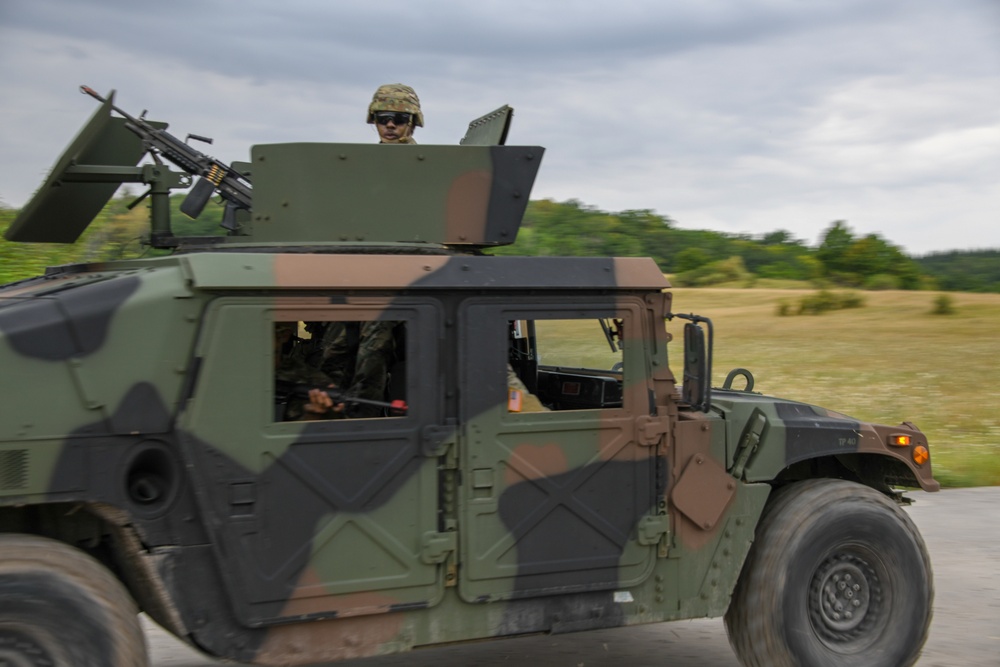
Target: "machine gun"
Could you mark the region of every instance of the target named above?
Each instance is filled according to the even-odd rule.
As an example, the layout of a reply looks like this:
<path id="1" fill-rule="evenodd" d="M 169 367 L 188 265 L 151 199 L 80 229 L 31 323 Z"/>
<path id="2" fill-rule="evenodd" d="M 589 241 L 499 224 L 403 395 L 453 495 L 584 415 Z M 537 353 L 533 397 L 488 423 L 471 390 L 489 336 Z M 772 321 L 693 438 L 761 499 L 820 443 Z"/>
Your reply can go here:
<path id="1" fill-rule="evenodd" d="M 236 210 L 250 210 L 252 201 L 252 190 L 249 178 L 222 162 L 199 151 L 162 129 L 156 127 L 144 120 L 145 110 L 137 119 L 111 103 L 110 108 L 126 119 L 125 127 L 138 136 L 146 150 L 157 164 L 162 164 L 158 156 L 165 158 L 189 174 L 200 177 L 182 203 L 180 210 L 190 218 L 198 218 L 213 193 L 217 191 L 226 202 L 222 225 L 227 230 L 237 229 Z M 105 104 L 106 99 L 87 86 L 80 86 L 81 91 Z M 211 144 L 212 138 L 189 134 L 188 138 Z"/>

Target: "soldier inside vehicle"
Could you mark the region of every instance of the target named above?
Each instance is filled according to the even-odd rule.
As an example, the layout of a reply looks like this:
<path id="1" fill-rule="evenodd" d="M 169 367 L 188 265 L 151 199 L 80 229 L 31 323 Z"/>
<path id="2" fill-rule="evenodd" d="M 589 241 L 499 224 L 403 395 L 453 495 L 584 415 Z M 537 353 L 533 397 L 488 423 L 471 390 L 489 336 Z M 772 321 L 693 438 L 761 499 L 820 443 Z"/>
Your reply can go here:
<path id="1" fill-rule="evenodd" d="M 405 321 L 365 321 L 276 322 L 274 362 L 276 392 L 275 421 L 400 417 L 402 412 L 389 406 L 395 401 L 406 401 L 405 362 Z M 600 331 L 593 318 L 548 320 L 509 320 L 509 354 L 507 368 L 507 411 L 517 413 L 621 407 L 623 374 L 620 320 L 604 326 L 610 350 L 599 340 Z M 584 345 L 574 344 L 573 340 L 584 340 Z"/>
<path id="2" fill-rule="evenodd" d="M 353 321 L 275 322 L 275 421 L 286 421 L 324 419 L 397 417 L 403 414 L 399 406 L 405 404 L 405 365 L 402 360 L 405 347 L 405 323 L 401 321 Z"/>

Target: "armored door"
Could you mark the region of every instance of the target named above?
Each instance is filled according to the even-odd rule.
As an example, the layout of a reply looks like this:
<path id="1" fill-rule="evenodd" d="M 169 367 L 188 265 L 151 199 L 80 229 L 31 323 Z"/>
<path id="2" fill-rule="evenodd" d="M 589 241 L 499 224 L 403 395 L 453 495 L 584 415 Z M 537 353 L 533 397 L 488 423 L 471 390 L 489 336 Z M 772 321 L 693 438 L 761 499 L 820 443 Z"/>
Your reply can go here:
<path id="1" fill-rule="evenodd" d="M 640 441 L 637 433 L 650 412 L 649 360 L 640 334 L 645 310 L 640 299 L 586 300 L 578 298 L 521 300 L 516 307 L 484 299 L 470 302 L 461 309 L 463 394 L 462 411 L 461 570 L 458 590 L 465 600 L 512 599 L 562 593 L 616 589 L 641 582 L 650 574 L 656 555 L 654 547 L 666 525 L 657 510 L 657 451 L 655 440 Z M 517 366 L 526 390 L 517 390 L 518 380 L 507 377 Z M 534 336 L 538 345 L 519 346 L 517 337 Z M 518 354 L 533 357 L 522 364 Z"/>
<path id="2" fill-rule="evenodd" d="M 186 451 L 200 487 L 199 498 L 221 570 L 241 620 L 253 626 L 287 619 L 377 613 L 410 606 L 433 606 L 443 592 L 442 565 L 450 544 L 438 530 L 438 478 L 433 445 L 420 436 L 440 422 L 441 403 L 438 394 L 438 308 L 434 302 L 366 299 L 331 305 L 329 299 L 268 299 L 220 298 L 211 305 L 197 351 L 198 376 L 183 419 Z M 408 405 L 363 412 L 348 398 L 340 398 L 345 408 L 309 415 L 301 385 L 318 386 L 334 374 L 321 357 L 364 347 L 363 333 L 373 322 L 392 334 L 395 353 L 386 363 L 386 393 Z M 354 328 L 346 345 L 332 334 Z M 347 393 L 359 391 L 349 380 L 337 379 Z"/>

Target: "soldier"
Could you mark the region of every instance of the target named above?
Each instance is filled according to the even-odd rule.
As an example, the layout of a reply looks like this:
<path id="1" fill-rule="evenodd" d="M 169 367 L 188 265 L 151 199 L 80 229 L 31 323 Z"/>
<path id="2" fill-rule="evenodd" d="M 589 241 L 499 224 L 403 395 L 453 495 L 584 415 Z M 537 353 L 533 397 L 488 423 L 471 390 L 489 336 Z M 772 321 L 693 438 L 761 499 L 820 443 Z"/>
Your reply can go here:
<path id="1" fill-rule="evenodd" d="M 305 384 L 317 387 L 333 387 L 334 385 L 326 374 L 304 362 L 294 351 L 293 340 L 296 334 L 297 322 L 275 322 L 274 347 L 275 379 L 279 386 L 284 383 L 291 384 Z M 275 406 L 275 421 L 285 421 L 327 419 L 343 417 L 344 404 L 334 404 L 327 394 L 316 388 L 310 390 L 308 398 L 303 397 L 289 396 Z"/>
<path id="2" fill-rule="evenodd" d="M 375 124 L 381 144 L 415 144 L 412 134 L 416 126 L 423 127 L 423 117 L 418 96 L 412 88 L 403 84 L 384 84 L 376 90 L 368 109 L 367 124 Z"/>
<path id="3" fill-rule="evenodd" d="M 404 352 L 402 342 L 404 324 L 396 321 L 369 321 L 365 322 L 333 322 L 314 325 L 314 329 L 319 336 L 318 353 L 311 357 L 313 363 L 337 386 L 344 388 L 347 394 L 353 397 L 378 401 L 385 400 L 390 371 L 396 361 L 400 361 Z M 382 409 L 368 405 L 351 405 L 345 415 L 351 417 L 371 417 L 382 416 Z"/>

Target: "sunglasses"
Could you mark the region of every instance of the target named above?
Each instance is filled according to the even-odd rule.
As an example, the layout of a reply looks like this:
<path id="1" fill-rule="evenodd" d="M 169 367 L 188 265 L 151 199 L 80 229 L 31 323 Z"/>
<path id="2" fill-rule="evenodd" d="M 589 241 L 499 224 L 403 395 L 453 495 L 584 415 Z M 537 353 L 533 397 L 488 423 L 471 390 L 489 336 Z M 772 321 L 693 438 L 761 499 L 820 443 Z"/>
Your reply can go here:
<path id="1" fill-rule="evenodd" d="M 413 114 L 405 113 L 383 112 L 375 112 L 375 120 L 378 125 L 386 125 L 391 122 L 398 126 L 406 125 L 410 123 Z"/>

